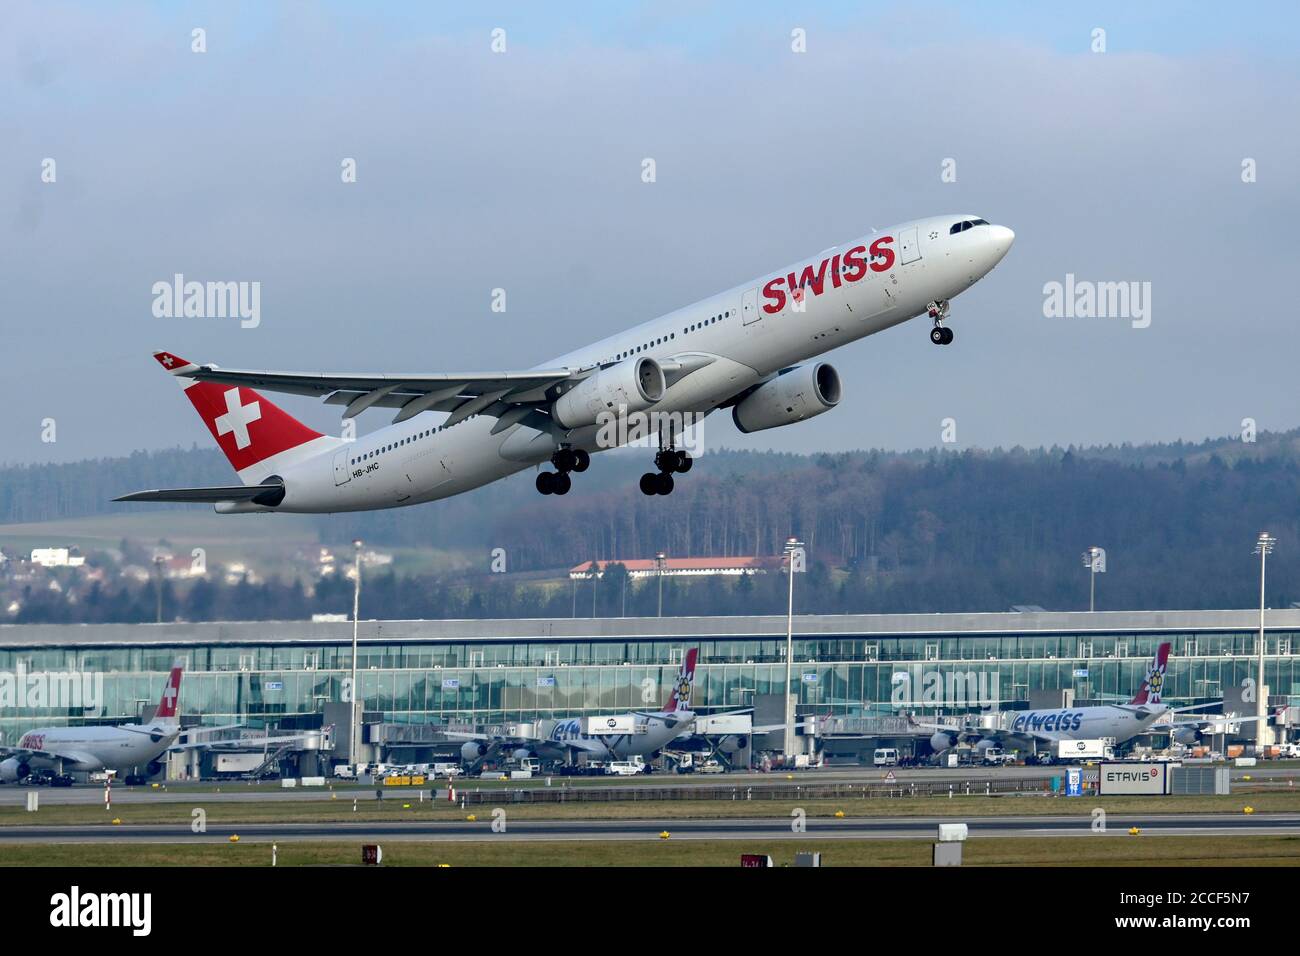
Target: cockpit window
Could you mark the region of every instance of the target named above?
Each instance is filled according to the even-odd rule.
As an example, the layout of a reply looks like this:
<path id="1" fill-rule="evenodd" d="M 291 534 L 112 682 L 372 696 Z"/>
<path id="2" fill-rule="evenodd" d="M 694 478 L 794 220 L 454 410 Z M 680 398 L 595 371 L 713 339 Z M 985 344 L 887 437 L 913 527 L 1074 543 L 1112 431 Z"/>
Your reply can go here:
<path id="1" fill-rule="evenodd" d="M 988 221 L 983 219 L 961 221 L 954 224 L 950 229 L 950 236 L 967 230 L 977 225 L 989 225 Z"/>

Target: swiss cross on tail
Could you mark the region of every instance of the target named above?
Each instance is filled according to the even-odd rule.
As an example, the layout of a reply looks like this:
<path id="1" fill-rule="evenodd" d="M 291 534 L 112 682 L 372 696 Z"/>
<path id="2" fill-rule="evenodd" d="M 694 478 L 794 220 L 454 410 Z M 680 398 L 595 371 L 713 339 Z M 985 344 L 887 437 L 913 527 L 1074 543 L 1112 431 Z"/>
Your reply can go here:
<path id="1" fill-rule="evenodd" d="M 1134 705 L 1147 704 L 1160 704 L 1162 695 L 1163 686 L 1171 644 L 1166 642 L 1159 645 L 1156 655 L 1149 669 L 1145 680 L 1130 703 Z"/>
<path id="2" fill-rule="evenodd" d="M 665 713 L 691 710 L 691 700 L 698 648 L 691 648 L 687 654 L 675 683 L 669 699 L 664 708 Z"/>
<path id="3" fill-rule="evenodd" d="M 167 682 L 164 688 L 159 706 L 155 714 L 155 719 L 162 720 L 175 720 L 178 712 L 178 701 L 183 668 L 177 665 L 171 671 Z"/>
<path id="4" fill-rule="evenodd" d="M 185 372 L 197 370 L 198 366 L 170 352 L 158 351 L 153 355 L 164 369 L 176 376 L 187 396 L 236 471 L 242 471 L 273 456 L 321 437 L 320 433 L 306 426 L 250 388 L 198 381 L 184 376 Z"/>

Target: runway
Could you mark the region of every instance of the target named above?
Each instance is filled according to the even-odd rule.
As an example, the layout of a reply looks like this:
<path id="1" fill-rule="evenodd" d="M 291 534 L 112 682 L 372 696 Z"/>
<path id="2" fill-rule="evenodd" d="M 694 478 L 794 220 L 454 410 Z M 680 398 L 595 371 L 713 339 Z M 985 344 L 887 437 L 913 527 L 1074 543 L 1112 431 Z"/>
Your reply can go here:
<path id="1" fill-rule="evenodd" d="M 1013 816 L 960 819 L 952 817 L 914 818 L 807 818 L 802 831 L 796 832 L 790 819 L 776 818 L 726 820 L 510 820 L 507 813 L 504 832 L 494 832 L 492 812 L 484 812 L 478 821 L 439 822 L 221 825 L 208 827 L 204 833 L 193 833 L 189 824 L 147 825 L 0 826 L 0 844 L 39 843 L 163 843 L 226 842 L 235 834 L 241 842 L 386 840 L 451 841 L 519 840 L 524 841 L 658 841 L 666 830 L 674 840 L 934 839 L 939 823 L 967 822 L 971 838 L 1128 836 L 1129 827 L 1139 827 L 1143 835 L 1300 835 L 1300 813 L 1108 815 L 1105 831 L 1094 831 L 1092 814 L 1052 816 Z"/>

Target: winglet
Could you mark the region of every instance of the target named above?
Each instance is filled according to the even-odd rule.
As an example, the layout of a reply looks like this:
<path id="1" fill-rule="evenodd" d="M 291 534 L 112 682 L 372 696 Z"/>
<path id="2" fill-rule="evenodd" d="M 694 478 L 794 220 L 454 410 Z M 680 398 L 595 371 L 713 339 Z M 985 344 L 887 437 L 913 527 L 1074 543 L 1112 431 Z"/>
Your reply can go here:
<path id="1" fill-rule="evenodd" d="M 166 371 L 175 377 L 197 369 L 197 365 L 170 352 L 163 350 L 157 350 L 152 353 L 154 358 L 162 367 Z"/>

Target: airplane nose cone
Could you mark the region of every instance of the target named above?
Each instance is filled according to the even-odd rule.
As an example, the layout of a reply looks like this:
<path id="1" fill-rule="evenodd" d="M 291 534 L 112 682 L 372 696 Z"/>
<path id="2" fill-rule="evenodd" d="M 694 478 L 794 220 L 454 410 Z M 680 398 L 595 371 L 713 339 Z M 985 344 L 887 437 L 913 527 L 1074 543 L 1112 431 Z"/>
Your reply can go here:
<path id="1" fill-rule="evenodd" d="M 994 255 L 994 264 L 1000 261 L 1007 253 L 1014 242 L 1015 234 L 1010 228 L 999 225 L 991 225 L 988 231 L 988 240 Z"/>

